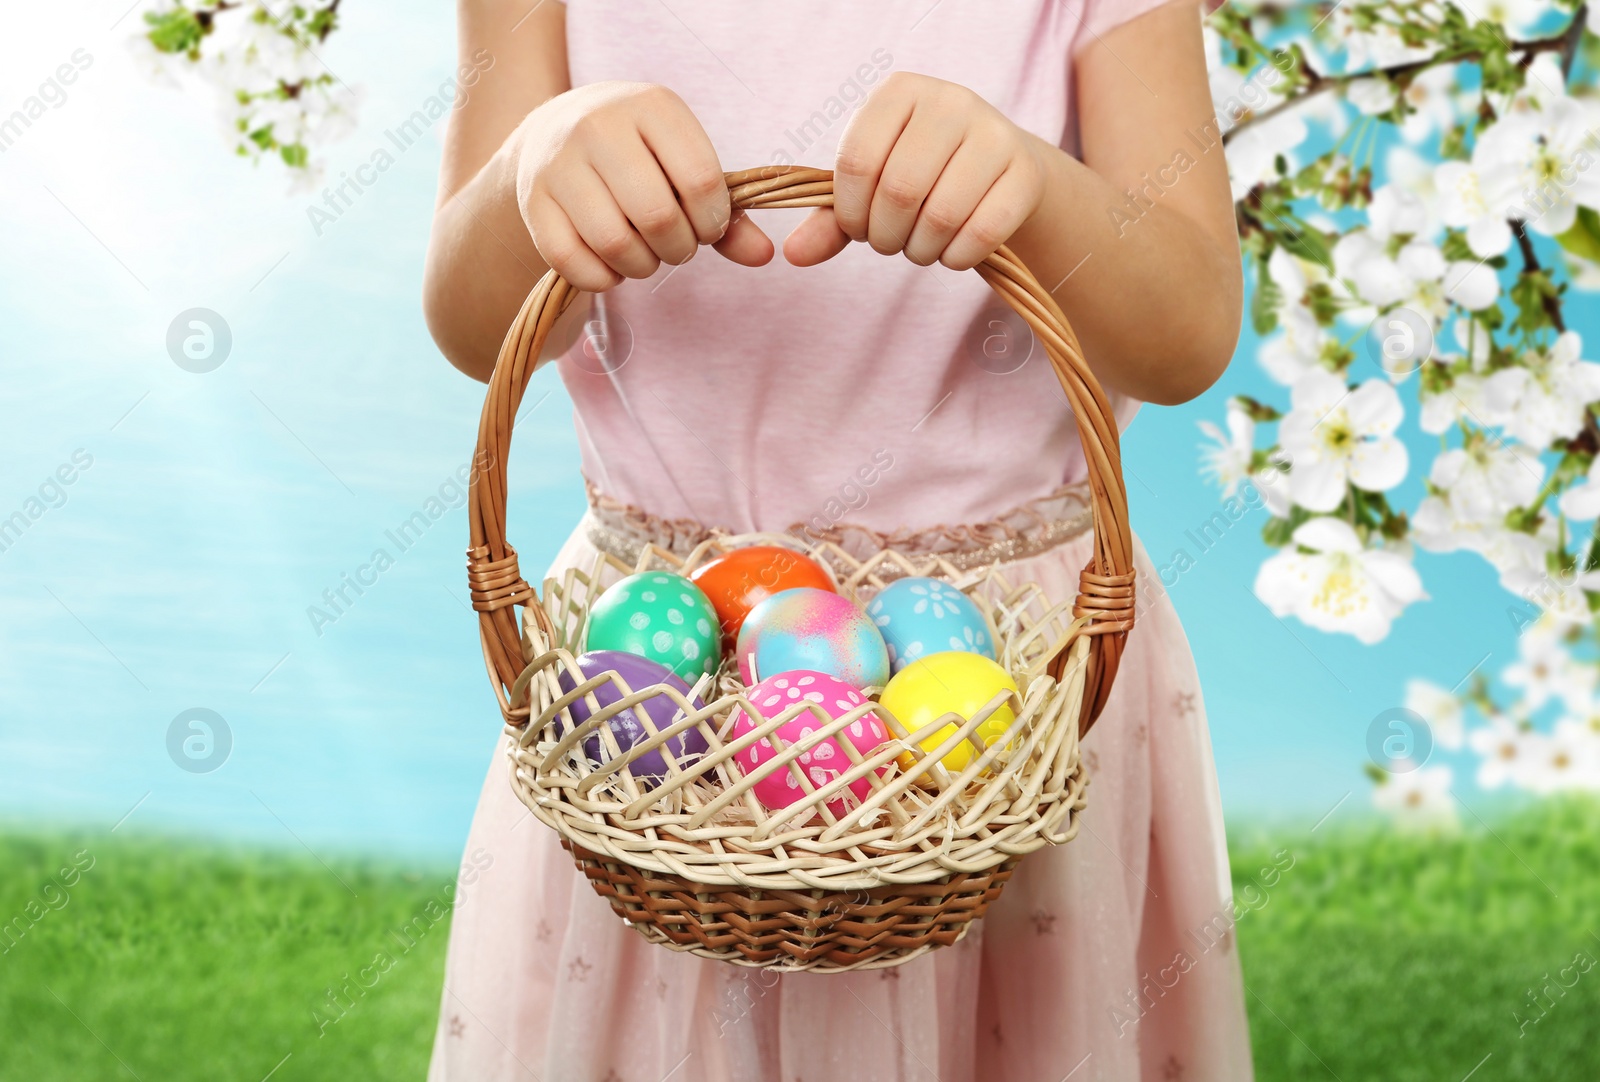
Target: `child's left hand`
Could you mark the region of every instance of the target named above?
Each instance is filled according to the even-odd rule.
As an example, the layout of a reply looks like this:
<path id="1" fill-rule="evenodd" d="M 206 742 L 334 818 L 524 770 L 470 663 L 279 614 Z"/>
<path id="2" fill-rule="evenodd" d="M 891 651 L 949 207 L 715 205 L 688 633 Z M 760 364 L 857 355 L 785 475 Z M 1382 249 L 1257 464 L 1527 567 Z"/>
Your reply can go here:
<path id="1" fill-rule="evenodd" d="M 835 207 L 814 212 L 785 240 L 784 255 L 791 264 L 808 267 L 833 257 L 853 240 L 866 240 L 883 255 L 901 252 L 920 266 L 939 262 L 953 270 L 970 270 L 1001 245 L 1041 206 L 1046 168 L 1036 148 L 1041 143 L 972 91 L 960 85 L 921 75 L 897 71 L 882 83 L 852 117 L 842 137 L 835 168 Z"/>

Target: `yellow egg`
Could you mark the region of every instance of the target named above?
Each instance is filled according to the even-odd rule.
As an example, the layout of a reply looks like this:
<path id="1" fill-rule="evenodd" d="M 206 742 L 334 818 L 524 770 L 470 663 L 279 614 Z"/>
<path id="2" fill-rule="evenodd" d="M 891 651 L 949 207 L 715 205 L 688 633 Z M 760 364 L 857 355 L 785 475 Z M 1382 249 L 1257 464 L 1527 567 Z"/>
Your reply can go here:
<path id="1" fill-rule="evenodd" d="M 952 651 L 928 655 L 907 666 L 891 678 L 880 698 L 881 705 L 896 717 L 909 734 L 951 713 L 969 720 L 1003 691 L 1018 692 L 1018 687 L 1007 671 L 994 661 L 975 653 Z M 976 729 L 974 735 L 986 745 L 1001 737 L 1016 718 L 1010 706 L 1002 703 Z M 958 772 L 966 768 L 979 752 L 971 739 L 964 740 L 943 756 L 942 764 L 947 771 Z M 919 741 L 923 748 L 932 751 L 957 731 L 958 725 L 949 723 Z M 909 754 L 901 757 L 902 768 L 909 768 L 913 762 Z"/>

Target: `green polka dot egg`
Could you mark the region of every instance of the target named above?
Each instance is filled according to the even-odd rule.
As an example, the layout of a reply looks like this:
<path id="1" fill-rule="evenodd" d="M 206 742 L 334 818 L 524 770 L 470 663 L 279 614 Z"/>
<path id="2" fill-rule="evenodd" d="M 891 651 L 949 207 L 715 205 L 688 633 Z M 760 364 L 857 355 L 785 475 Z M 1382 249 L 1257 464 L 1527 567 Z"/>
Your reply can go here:
<path id="1" fill-rule="evenodd" d="M 720 661 L 718 617 L 709 598 L 690 580 L 677 574 L 654 571 L 631 574 L 609 587 L 591 607 L 587 631 L 586 650 L 619 650 L 658 662 L 692 685 L 702 674 L 714 673 Z"/>

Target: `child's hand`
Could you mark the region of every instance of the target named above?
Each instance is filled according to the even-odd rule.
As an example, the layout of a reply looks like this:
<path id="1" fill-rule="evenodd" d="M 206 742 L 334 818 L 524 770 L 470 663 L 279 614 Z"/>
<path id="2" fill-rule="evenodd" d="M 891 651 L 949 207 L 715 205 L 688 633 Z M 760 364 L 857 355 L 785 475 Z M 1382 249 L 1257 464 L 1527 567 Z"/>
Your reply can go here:
<path id="1" fill-rule="evenodd" d="M 676 94 L 658 85 L 612 82 L 586 85 L 556 96 L 529 114 L 517 132 L 516 191 L 523 218 L 541 257 L 580 290 L 596 292 L 612 288 L 626 278 L 649 278 L 663 261 L 675 265 L 691 259 L 700 244 L 712 244 L 729 260 L 756 267 L 771 258 L 773 246 L 757 226 L 742 214 L 730 222 L 730 201 L 718 157 L 697 118 Z"/>
<path id="2" fill-rule="evenodd" d="M 809 216 L 785 241 L 784 255 L 792 264 L 809 266 L 833 257 L 852 240 L 866 240 L 881 254 L 904 252 L 914 263 L 927 266 L 937 261 L 954 270 L 970 270 L 1002 244 L 1039 208 L 1043 197 L 1045 168 L 1036 151 L 1038 141 L 966 87 L 921 75 L 896 72 L 876 89 L 849 122 L 842 138 L 835 168 L 835 207 Z"/>

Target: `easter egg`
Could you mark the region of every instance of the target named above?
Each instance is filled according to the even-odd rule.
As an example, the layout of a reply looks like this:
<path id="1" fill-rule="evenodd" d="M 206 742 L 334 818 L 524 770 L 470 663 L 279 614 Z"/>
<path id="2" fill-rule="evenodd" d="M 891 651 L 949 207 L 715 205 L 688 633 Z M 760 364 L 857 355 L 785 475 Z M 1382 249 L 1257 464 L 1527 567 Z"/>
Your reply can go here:
<path id="1" fill-rule="evenodd" d="M 791 588 L 810 587 L 834 592 L 833 582 L 824 568 L 806 555 L 779 546 L 751 546 L 732 550 L 698 567 L 689 577 L 708 597 L 717 611 L 723 632 L 731 644 L 736 640 L 744 620 L 753 607 L 771 595 Z"/>
<path id="2" fill-rule="evenodd" d="M 661 664 L 630 653 L 609 650 L 584 653 L 575 659 L 584 681 L 614 671 L 634 693 L 659 684 L 669 685 L 689 699 L 691 687 Z M 652 735 L 639 714 L 645 715 L 658 732 L 683 719 L 677 705 L 667 695 L 657 695 L 608 719 L 606 723 L 623 753 Z M 666 747 L 681 768 L 698 759 L 707 749 L 707 740 L 698 729 L 690 729 L 639 756 L 625 768 L 648 789 L 660 783 L 670 773 L 660 747 Z M 625 693 L 615 681 L 607 681 L 567 707 L 573 723 L 580 725 L 594 715 L 588 700 L 592 697 L 601 709 L 621 701 Z M 611 760 L 598 730 L 583 740 L 584 756 L 599 766 Z M 579 684 L 568 669 L 561 670 L 557 681 L 564 692 L 572 692 Z M 703 703 L 697 696 L 690 701 L 694 709 L 703 709 Z M 566 725 L 558 724 L 559 731 L 566 732 Z"/>
<path id="3" fill-rule="evenodd" d="M 684 576 L 656 571 L 629 575 L 608 588 L 591 606 L 585 648 L 591 651 L 622 651 L 658 662 L 688 682 L 715 671 L 720 661 L 720 637 L 716 629 L 717 614 L 704 593 Z"/>
<path id="4" fill-rule="evenodd" d="M 871 712 L 856 720 L 834 737 L 814 739 L 813 735 L 824 724 L 809 708 L 775 730 L 784 748 L 798 744 L 808 748 L 794 761 L 816 789 L 823 787 L 854 766 L 838 739 L 845 739 L 865 758 L 890 737 L 884 723 Z M 839 718 L 869 701 L 860 691 L 826 673 L 798 670 L 773 675 L 750 688 L 746 696 L 756 710 L 767 722 L 800 702 L 813 702 L 831 719 Z M 802 799 L 807 793 L 791 769 L 776 770 L 755 782 L 751 789 L 759 802 L 770 810 L 780 810 Z M 733 757 L 747 775 L 780 754 L 770 738 L 764 737 Z M 826 804 L 835 817 L 841 817 L 871 794 L 871 784 L 865 776 L 849 784 L 845 794 Z M 755 730 L 759 723 L 741 708 L 736 708 L 731 721 L 734 740 Z"/>
<path id="5" fill-rule="evenodd" d="M 1001 665 L 978 654 L 956 650 L 932 654 L 910 663 L 890 680 L 879 701 L 911 735 L 949 713 L 969 720 L 1003 691 L 1018 692 L 1017 684 Z M 1001 704 L 972 734 L 986 745 L 1001 737 L 1016 718 L 1009 704 Z M 942 764 L 948 771 L 959 772 L 980 752 L 968 738 L 943 755 Z M 933 751 L 959 728 L 954 723 L 943 726 L 919 740 L 923 749 Z"/>
<path id="6" fill-rule="evenodd" d="M 869 617 L 851 600 L 828 590 L 802 587 L 782 591 L 758 603 L 746 617 L 737 640 L 737 657 L 742 678 L 748 686 L 768 676 L 800 669 L 825 673 L 858 688 L 883 685 L 889 677 L 888 653 L 882 637 Z"/>
<path id="7" fill-rule="evenodd" d="M 948 583 L 927 577 L 906 577 L 893 582 L 870 601 L 865 610 L 877 626 L 887 645 L 892 671 L 897 673 L 911 662 L 928 655 L 948 651 L 975 653 L 993 660 L 995 656 L 994 643 L 978 606 L 967 595 Z"/>

